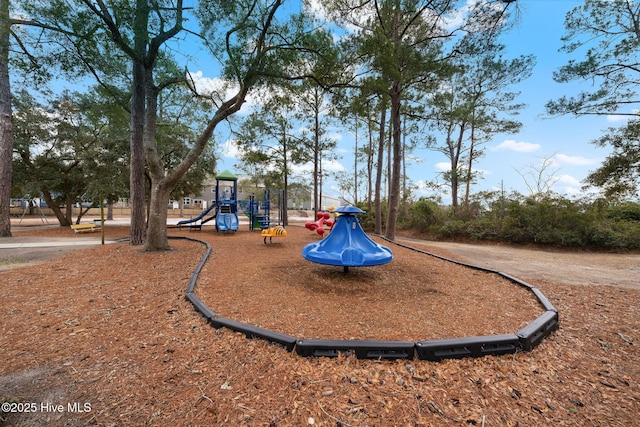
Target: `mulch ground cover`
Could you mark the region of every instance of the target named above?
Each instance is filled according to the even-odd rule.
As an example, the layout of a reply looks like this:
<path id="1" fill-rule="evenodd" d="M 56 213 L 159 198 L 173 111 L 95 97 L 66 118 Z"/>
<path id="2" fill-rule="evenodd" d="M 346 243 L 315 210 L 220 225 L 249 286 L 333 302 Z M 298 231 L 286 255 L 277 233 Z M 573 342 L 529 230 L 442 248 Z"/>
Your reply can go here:
<path id="1" fill-rule="evenodd" d="M 0 271 L 0 361 L 0 401 L 10 405 L 0 415 L 1 426 L 26 425 L 210 425 L 445 426 L 636 425 L 640 406 L 639 312 L 640 292 L 612 286 L 567 286 L 541 281 L 535 277 L 521 278 L 541 289 L 560 313 L 560 328 L 531 352 L 436 362 L 413 360 L 360 360 L 348 354 L 333 358 L 304 358 L 275 345 L 224 329 L 214 330 L 183 297 L 187 283 L 204 252 L 202 244 L 171 239 L 172 251 L 148 254 L 124 242 L 80 249 L 36 264 Z M 265 246 L 258 232 L 239 231 L 233 234 L 171 230 L 169 234 L 199 238 L 210 242 L 214 251 L 201 272 L 195 292 L 216 314 L 301 338 L 414 340 L 513 333 L 544 311 L 528 291 L 494 275 L 465 268 L 386 243 L 395 253 L 392 263 L 370 268 L 353 268 L 345 275 L 340 268 L 313 264 L 301 258 L 301 247 L 319 238 L 301 227 L 288 227 L 289 235 Z M 17 230 L 16 236 L 92 238 L 96 236 L 74 235 L 68 228 Z M 127 227 L 106 227 L 107 239 L 128 236 Z"/>

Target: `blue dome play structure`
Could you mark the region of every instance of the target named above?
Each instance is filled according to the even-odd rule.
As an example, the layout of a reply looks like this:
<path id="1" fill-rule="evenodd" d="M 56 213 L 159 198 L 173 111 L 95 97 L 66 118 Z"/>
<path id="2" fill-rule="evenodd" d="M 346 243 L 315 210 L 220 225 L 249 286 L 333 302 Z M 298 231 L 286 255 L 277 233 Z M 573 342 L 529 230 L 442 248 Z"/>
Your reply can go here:
<path id="1" fill-rule="evenodd" d="M 343 206 L 332 211 L 339 214 L 330 234 L 320 241 L 308 244 L 302 249 L 302 256 L 306 259 L 313 262 L 326 265 L 343 266 L 345 274 L 349 267 L 362 267 L 380 265 L 390 262 L 393 258 L 392 252 L 388 247 L 378 244 L 369 238 L 362 228 L 356 215 L 365 212 L 354 206 Z"/>

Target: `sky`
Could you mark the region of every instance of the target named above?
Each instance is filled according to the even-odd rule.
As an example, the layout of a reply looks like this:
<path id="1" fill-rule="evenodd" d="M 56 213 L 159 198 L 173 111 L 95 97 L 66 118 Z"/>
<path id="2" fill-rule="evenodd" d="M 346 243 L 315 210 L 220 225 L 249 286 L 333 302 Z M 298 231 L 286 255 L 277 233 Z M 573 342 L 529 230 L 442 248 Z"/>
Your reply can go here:
<path id="1" fill-rule="evenodd" d="M 519 0 L 523 12 L 518 25 L 508 33 L 504 40 L 508 50 L 514 55 L 533 54 L 538 60 L 530 78 L 522 82 L 516 87 L 521 93 L 519 100 L 528 105 L 518 118 L 525 125 L 517 135 L 498 135 L 489 143 L 486 155 L 478 164 L 478 169 L 485 171 L 484 178 L 476 187 L 487 189 L 513 189 L 528 195 L 528 186 L 523 177 L 538 170 L 546 159 L 550 164 L 549 170 L 557 180 L 552 190 L 562 194 L 574 195 L 581 192 L 582 182 L 591 171 L 599 167 L 603 159 L 609 154 L 609 150 L 597 147 L 589 142 L 602 135 L 607 128 L 620 125 L 619 118 L 611 116 L 594 116 L 578 118 L 571 116 L 548 118 L 544 107 L 545 103 L 560 96 L 574 94 L 581 90 L 592 90 L 590 83 L 557 83 L 553 81 L 552 73 L 571 59 L 566 53 L 558 51 L 562 44 L 561 38 L 564 33 L 564 19 L 567 12 L 582 3 L 581 1 L 543 0 Z M 572 58 L 581 59 L 575 53 Z M 534 181 L 529 178 L 529 185 Z"/>
<path id="2" fill-rule="evenodd" d="M 511 57 L 531 54 L 536 57 L 536 64 L 531 77 L 511 89 L 522 93 L 517 100 L 528 105 L 517 118 L 525 125 L 518 134 L 499 134 L 485 144 L 485 156 L 477 161 L 476 169 L 482 172 L 482 176 L 472 188 L 472 192 L 491 190 L 517 191 L 526 195 L 537 185 L 538 180 L 532 177 L 542 171 L 556 183 L 552 187 L 553 192 L 576 197 L 582 193 L 583 181 L 589 172 L 597 168 L 609 153 L 609 149 L 597 147 L 590 142 L 602 135 L 607 128 L 623 123 L 614 117 L 598 116 L 579 118 L 568 116 L 549 118 L 546 114 L 544 106 L 549 100 L 592 88 L 588 83 L 554 83 L 552 73 L 569 60 L 568 54 L 558 51 L 562 44 L 561 37 L 564 33 L 564 20 L 566 13 L 583 2 L 574 0 L 518 0 L 521 12 L 519 23 L 502 38 Z M 448 169 L 448 158 L 434 150 L 420 149 L 413 153 L 407 173 L 412 182 L 418 186 L 414 196 L 440 196 L 445 204 L 451 201 L 447 192 L 435 191 L 424 186 L 425 182 L 436 180 L 443 184 L 441 174 Z M 330 132 L 338 142 L 337 153 L 342 156 L 336 163 L 323 165 L 329 170 L 351 172 L 353 168 L 353 136 L 344 129 L 334 127 Z M 219 170 L 234 169 L 237 154 L 228 140 L 223 140 L 220 145 Z M 324 188 L 326 194 L 341 195 L 334 180 L 328 179 Z"/>
<path id="3" fill-rule="evenodd" d="M 547 163 L 546 173 L 551 175 L 555 183 L 551 189 L 561 194 L 578 195 L 589 172 L 595 170 L 609 153 L 610 149 L 597 147 L 589 142 L 603 135 L 607 128 L 625 123 L 613 117 L 595 116 L 579 118 L 568 116 L 545 118 L 545 103 L 562 96 L 574 94 L 581 90 L 592 90 L 589 83 L 558 84 L 553 81 L 552 74 L 570 59 L 566 54 L 558 51 L 562 44 L 561 38 L 564 33 L 565 14 L 583 2 L 578 0 L 517 0 L 521 12 L 518 24 L 502 37 L 509 56 L 535 55 L 536 63 L 530 78 L 510 89 L 521 93 L 517 101 L 528 104 L 518 117 L 524 126 L 518 134 L 499 134 L 485 144 L 485 156 L 476 162 L 475 169 L 482 172 L 482 176 L 472 188 L 472 192 L 491 190 L 517 191 L 527 195 L 537 182 L 532 176 L 541 170 L 543 162 Z M 423 183 L 436 180 L 443 184 L 441 175 L 447 169 L 448 159 L 442 154 L 432 150 L 418 149 L 411 154 L 412 158 L 407 170 L 408 178 L 418 187 L 413 196 L 440 196 L 443 203 L 450 203 L 449 193 L 428 188 Z M 341 156 L 337 161 L 322 163 L 326 171 L 352 173 L 354 139 L 351 133 L 340 127 L 334 127 L 328 131 L 338 142 L 337 154 Z M 230 138 L 229 130 L 221 126 L 216 132 L 218 171 L 228 169 L 237 174 L 242 172 L 236 168 L 238 154 Z M 186 64 L 198 82 L 216 86 L 221 84 L 217 72 L 220 68 L 207 63 L 205 51 L 189 52 L 190 57 L 199 59 Z M 333 178 L 325 180 L 323 193 L 338 196 L 340 191 Z M 238 115 L 245 115 L 257 101 L 250 94 L 247 104 Z M 296 168 L 297 173 L 309 176 L 311 165 Z M 582 59 L 576 54 L 574 59 Z"/>

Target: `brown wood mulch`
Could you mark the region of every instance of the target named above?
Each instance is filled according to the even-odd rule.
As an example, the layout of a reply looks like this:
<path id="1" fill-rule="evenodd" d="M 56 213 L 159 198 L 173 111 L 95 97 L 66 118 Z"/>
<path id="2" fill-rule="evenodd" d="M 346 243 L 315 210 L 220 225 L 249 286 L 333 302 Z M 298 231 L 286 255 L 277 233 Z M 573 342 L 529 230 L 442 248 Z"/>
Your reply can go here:
<path id="1" fill-rule="evenodd" d="M 24 413 L 0 412 L 0 426 L 25 425 L 213 425 L 444 426 L 637 425 L 640 411 L 639 291 L 609 286 L 568 286 L 539 281 L 535 277 L 521 278 L 541 289 L 560 313 L 560 328 L 529 353 L 437 362 L 360 360 L 347 354 L 336 358 L 304 358 L 261 340 L 250 340 L 228 329 L 213 330 L 183 297 L 187 283 L 205 249 L 199 243 L 172 239 L 173 252 L 145 253 L 125 243 L 85 248 L 36 264 L 0 272 L 0 401 Z M 513 333 L 544 311 L 528 291 L 494 275 L 468 269 L 386 243 L 394 252 L 394 261 L 383 266 L 351 269 L 345 276 L 341 268 L 312 264 L 300 257 L 302 246 L 319 238 L 301 227 L 288 227 L 289 236 L 264 245 L 258 231 L 223 234 L 172 230 L 170 234 L 209 240 L 214 252 L 202 271 L 195 293 L 216 313 L 246 323 L 305 338 L 411 340 Z M 57 229 L 19 231 L 19 235 L 96 238 Z M 127 228 L 106 227 L 108 238 L 127 236 Z"/>

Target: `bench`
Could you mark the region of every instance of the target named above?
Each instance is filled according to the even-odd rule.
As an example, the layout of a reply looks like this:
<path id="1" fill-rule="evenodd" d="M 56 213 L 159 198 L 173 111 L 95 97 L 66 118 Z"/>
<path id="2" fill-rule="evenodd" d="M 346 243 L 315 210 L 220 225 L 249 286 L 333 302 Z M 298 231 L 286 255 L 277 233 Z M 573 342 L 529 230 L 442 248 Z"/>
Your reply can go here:
<path id="1" fill-rule="evenodd" d="M 74 224 L 70 226 L 74 231 L 75 233 L 86 232 L 92 232 L 101 229 L 94 223 L 84 223 L 82 224 Z"/>

